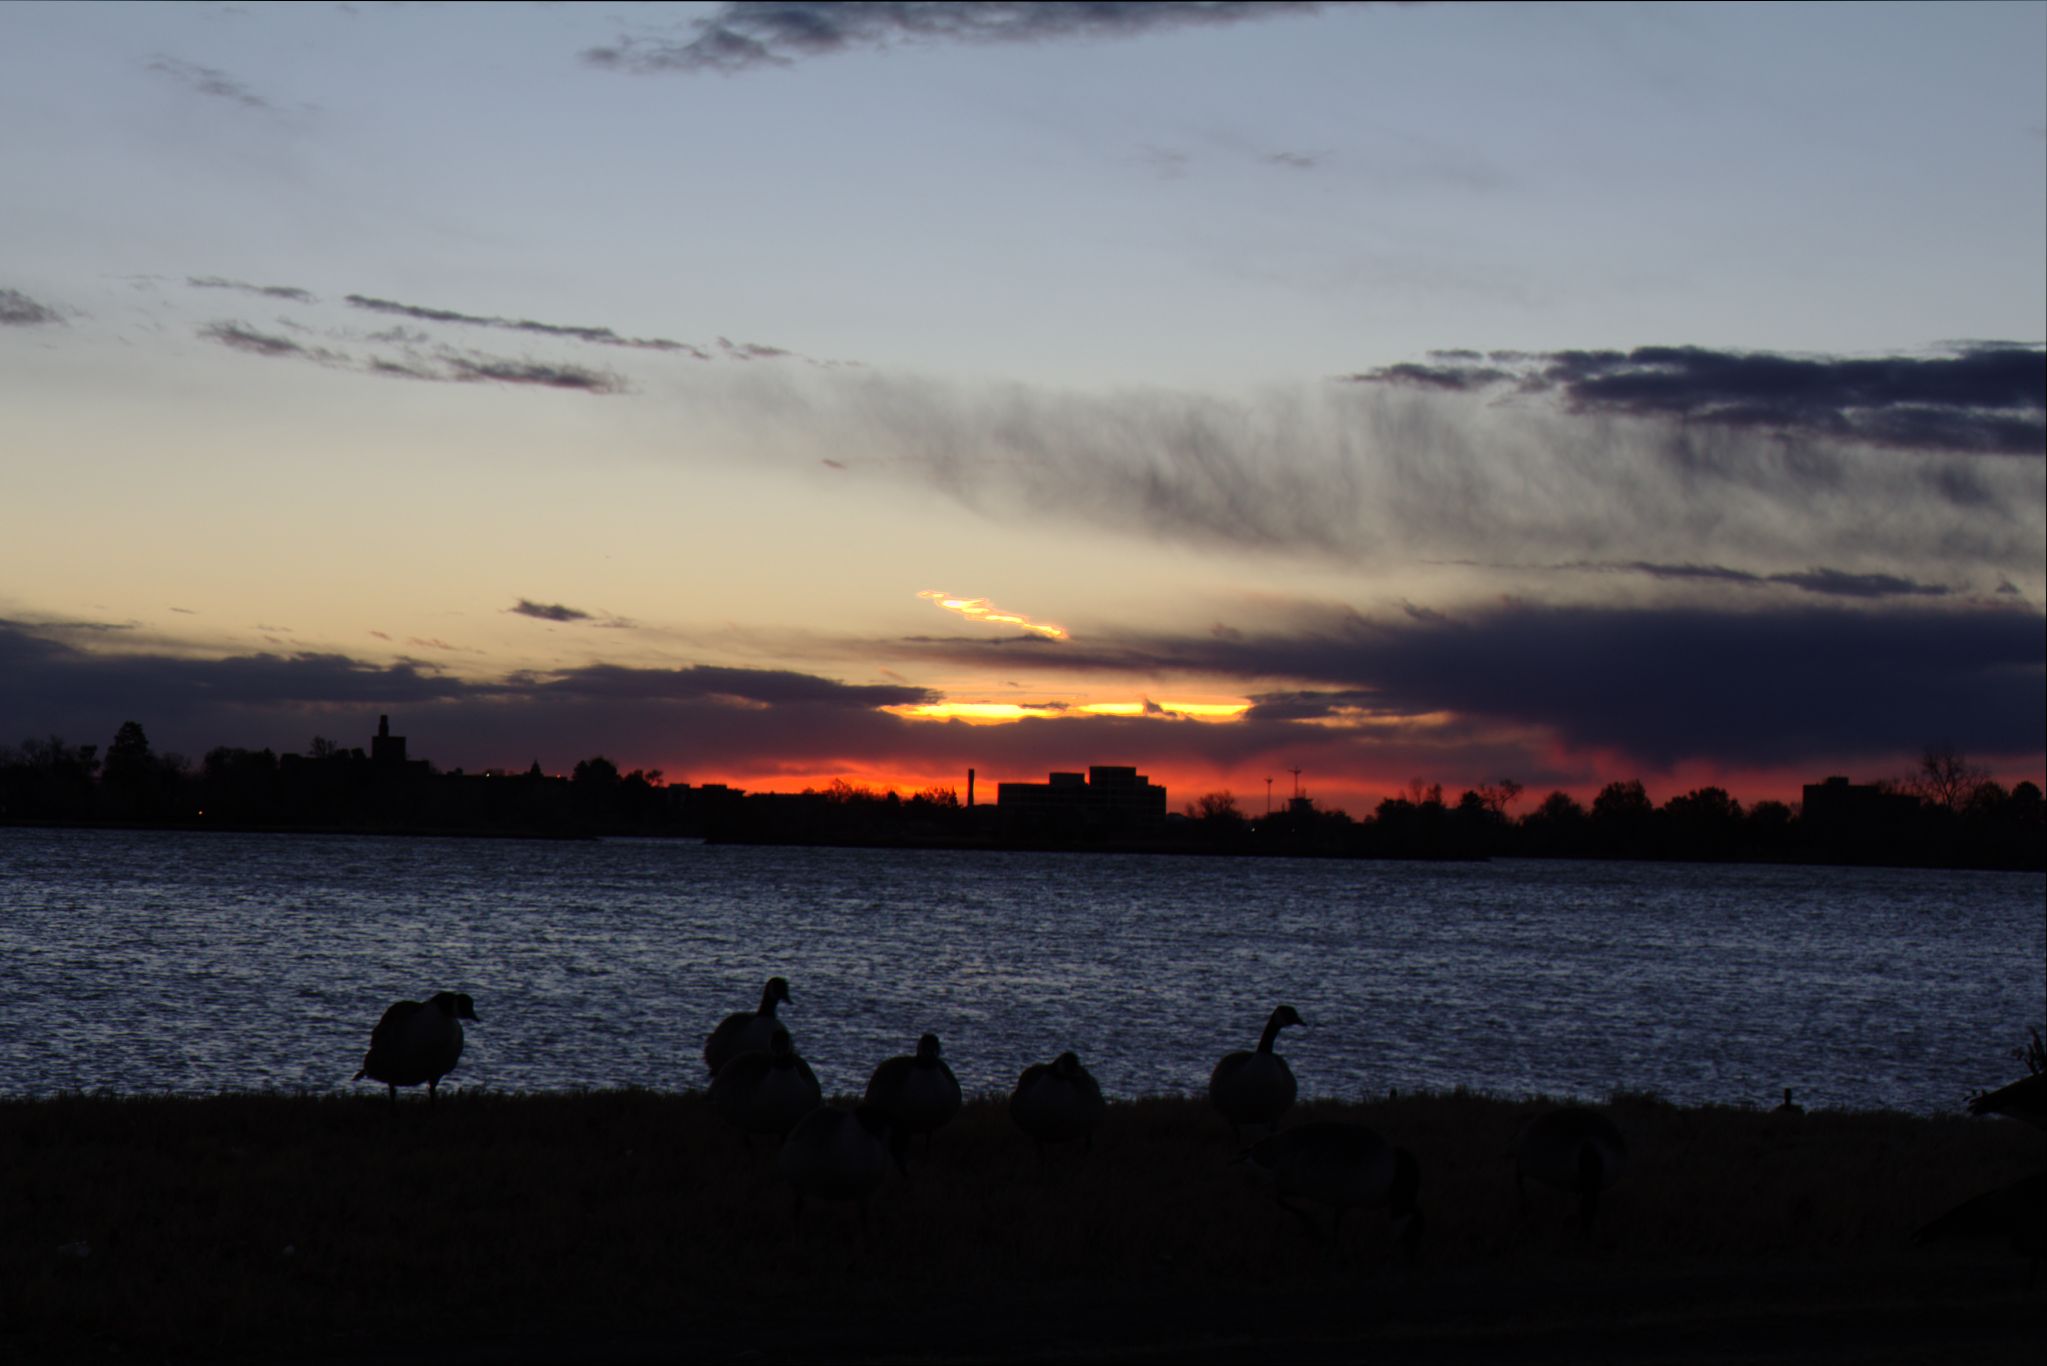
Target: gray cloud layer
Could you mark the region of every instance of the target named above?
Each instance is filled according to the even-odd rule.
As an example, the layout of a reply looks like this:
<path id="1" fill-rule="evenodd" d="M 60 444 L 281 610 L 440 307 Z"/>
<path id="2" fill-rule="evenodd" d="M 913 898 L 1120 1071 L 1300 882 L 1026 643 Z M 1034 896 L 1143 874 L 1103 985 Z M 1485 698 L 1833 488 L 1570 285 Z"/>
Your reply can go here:
<path id="1" fill-rule="evenodd" d="M 584 58 L 594 64 L 637 72 L 738 72 L 761 66 L 786 66 L 803 59 L 857 49 L 884 49 L 903 43 L 1029 43 L 1075 39 L 1121 38 L 1197 26 L 1215 26 L 1318 10 L 1315 3 L 1243 3 L 1232 0 L 1092 0 L 1028 3 L 1018 0 L 856 0 L 850 3 L 822 3 L 817 0 L 739 0 L 691 22 L 689 37 L 620 39 L 615 45 L 588 50 Z"/>
<path id="2" fill-rule="evenodd" d="M 1400 364 L 1351 377 L 1357 381 L 1465 392 L 1510 388 L 1521 393 L 1556 393 L 1577 411 L 1622 413 L 1858 441 L 1896 448 L 2039 456 L 2047 453 L 2047 351 L 2032 345 L 1984 342 L 1948 356 L 1856 358 L 1794 356 L 1688 347 L 1645 347 L 1629 351 L 1571 351 L 1539 354 L 1440 352 L 1427 364 Z"/>
<path id="3" fill-rule="evenodd" d="M 1555 391 L 1495 396 L 1413 383 L 1331 384 L 1238 397 L 1155 390 L 1096 395 L 869 374 L 734 376 L 724 394 L 737 440 L 786 442 L 786 455 L 807 461 L 823 448 L 854 477 L 893 479 L 935 488 L 998 524 L 1047 517 L 1201 546 L 1377 569 L 1420 561 L 1719 565 L 1806 591 L 1838 593 L 1929 583 L 1984 589 L 2001 577 L 2037 585 L 2047 522 L 2047 461 L 1956 459 L 1948 447 L 1878 447 L 1858 440 L 1582 405 Z"/>

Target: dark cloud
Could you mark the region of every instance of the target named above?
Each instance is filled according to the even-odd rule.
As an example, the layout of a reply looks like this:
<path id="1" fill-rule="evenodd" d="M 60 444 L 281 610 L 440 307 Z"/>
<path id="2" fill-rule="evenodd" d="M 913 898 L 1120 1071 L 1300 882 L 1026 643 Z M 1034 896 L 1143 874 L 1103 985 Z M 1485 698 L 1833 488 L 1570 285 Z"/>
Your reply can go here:
<path id="1" fill-rule="evenodd" d="M 198 93 L 232 102 L 251 109 L 272 110 L 276 107 L 241 82 L 219 70 L 165 56 L 157 56 L 146 65 L 148 70 L 169 76 Z"/>
<path id="2" fill-rule="evenodd" d="M 625 337 L 606 327 L 550 324 L 531 320 L 461 313 L 451 310 L 407 304 L 350 293 L 345 301 L 356 308 L 423 321 L 515 331 L 622 348 L 684 353 L 698 359 L 709 359 L 709 354 L 697 346 L 667 339 Z"/>
<path id="3" fill-rule="evenodd" d="M 697 666 L 667 670 L 595 665 L 564 672 L 536 685 L 540 694 L 616 701 L 633 700 L 691 701 L 728 699 L 771 706 L 804 705 L 865 710 L 937 702 L 940 694 L 924 688 L 901 685 L 850 685 L 794 671 Z"/>
<path id="4" fill-rule="evenodd" d="M 785 358 L 793 354 L 786 349 L 757 343 L 735 343 L 721 336 L 717 340 L 719 346 L 724 353 L 732 358 L 741 360 Z"/>
<path id="5" fill-rule="evenodd" d="M 56 312 L 19 291 L 11 289 L 0 289 L 0 326 L 31 326 L 57 322 L 61 319 Z"/>
<path id="6" fill-rule="evenodd" d="M 1312 169 L 1320 165 L 1327 155 L 1326 153 L 1305 153 L 1289 151 L 1280 151 L 1265 155 L 1262 159 L 1265 163 L 1300 170 Z"/>
<path id="7" fill-rule="evenodd" d="M 1350 377 L 1361 382 L 1465 390 L 1511 385 L 1519 393 L 1557 393 L 1575 410 L 1660 417 L 1918 450 L 2037 456 L 2047 453 L 2047 349 L 2018 343 L 1974 343 L 1949 356 L 1856 358 L 1720 351 L 1694 346 L 1641 347 L 1630 351 L 1567 351 L 1533 355 L 1494 353 L 1481 362 L 1468 353 L 1438 353 L 1429 365 L 1401 364 Z"/>
<path id="8" fill-rule="evenodd" d="M 739 0 L 691 22 L 688 37 L 622 37 L 614 45 L 588 50 L 584 55 L 592 64 L 635 72 L 738 72 L 765 65 L 786 66 L 802 59 L 857 49 L 883 50 L 904 43 L 1017 43 L 1129 37 L 1197 26 L 1213 26 L 1318 10 L 1315 3 L 1236 3 L 1229 0 L 1146 0 L 1142 3 L 1101 0 L 1031 3 L 1020 0 L 868 0 L 854 3 L 825 3 L 817 0 Z"/>
<path id="9" fill-rule="evenodd" d="M 521 597 L 515 606 L 507 610 L 512 613 L 543 620 L 562 623 L 593 620 L 593 613 L 562 604 L 542 604 Z"/>
<path id="10" fill-rule="evenodd" d="M 192 288 L 231 290 L 266 297 L 307 304 L 317 303 L 317 298 L 310 292 L 299 287 L 258 285 L 216 276 L 202 277 L 188 277 L 186 283 Z"/>
<path id="11" fill-rule="evenodd" d="M 1634 572 L 1661 579 L 1710 581 L 1745 586 L 1784 585 L 1822 596 L 1856 598 L 1914 597 L 1953 597 L 1954 590 L 1943 585 L 1923 583 L 1907 577 L 1882 573 L 1856 573 L 1818 566 L 1803 571 L 1762 574 L 1714 564 L 1667 564 L 1638 561 L 1625 563 L 1576 562 L 1560 568 L 1615 572 Z"/>
<path id="12" fill-rule="evenodd" d="M 1257 720 L 1302 720 L 1348 708 L 1395 720 L 1448 713 L 1480 725 L 1539 728 L 1575 752 L 1619 754 L 1660 769 L 1692 759 L 1741 766 L 1770 766 L 1840 757 L 1909 755 L 1936 733 L 1983 754 L 2039 755 L 2047 744 L 2041 700 L 2047 679 L 2042 617 L 2020 606 L 1937 611 L 1905 605 L 1742 612 L 1687 608 L 1590 608 L 1509 603 L 1483 612 L 1371 621 L 1354 614 L 1326 615 L 1281 632 L 1070 641 L 1054 652 L 997 652 L 964 642 L 915 648 L 946 662 L 1124 675 L 1234 679 L 1257 699 Z M 1275 693 L 1265 680 L 1291 680 L 1303 686 Z"/>
<path id="13" fill-rule="evenodd" d="M 471 354 L 439 357 L 445 373 L 437 377 L 462 382 L 484 382 L 576 390 L 597 394 L 611 394 L 625 391 L 624 382 L 618 376 L 577 366 L 508 359 Z"/>

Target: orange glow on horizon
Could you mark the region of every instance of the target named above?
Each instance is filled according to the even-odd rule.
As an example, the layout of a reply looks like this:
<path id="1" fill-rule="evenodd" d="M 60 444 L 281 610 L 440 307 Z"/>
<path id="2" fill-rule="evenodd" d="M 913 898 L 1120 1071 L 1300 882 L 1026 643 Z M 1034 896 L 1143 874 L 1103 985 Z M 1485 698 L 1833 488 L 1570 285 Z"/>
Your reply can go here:
<path id="1" fill-rule="evenodd" d="M 1130 701 L 1031 704 L 978 702 L 946 702 L 882 707 L 889 714 L 915 721 L 957 721 L 977 725 L 1002 725 L 1027 719 L 1082 715 L 1121 717 L 1159 716 L 1208 723 L 1225 723 L 1241 719 L 1250 708 L 1250 702 L 1222 702 Z"/>
<path id="2" fill-rule="evenodd" d="M 954 612 L 969 620 L 991 624 L 1011 626 L 1054 640 L 1065 640 L 1069 638 L 1068 632 L 1059 626 L 1034 622 L 1023 615 L 999 610 L 987 598 L 957 597 L 938 590 L 922 590 L 916 596 L 932 602 L 942 609 Z"/>

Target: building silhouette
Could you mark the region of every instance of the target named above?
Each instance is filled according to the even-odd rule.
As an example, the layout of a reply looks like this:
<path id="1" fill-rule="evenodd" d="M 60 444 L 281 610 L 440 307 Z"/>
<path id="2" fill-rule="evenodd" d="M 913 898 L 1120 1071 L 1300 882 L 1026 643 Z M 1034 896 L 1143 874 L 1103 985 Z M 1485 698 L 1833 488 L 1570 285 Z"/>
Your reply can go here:
<path id="1" fill-rule="evenodd" d="M 1000 827 L 1007 838 L 1085 840 L 1116 840 L 1157 837 L 1165 830 L 1167 792 L 1130 766 L 1091 766 L 1086 775 L 1075 772 L 1052 772 L 1045 783 L 998 783 L 997 799 Z"/>

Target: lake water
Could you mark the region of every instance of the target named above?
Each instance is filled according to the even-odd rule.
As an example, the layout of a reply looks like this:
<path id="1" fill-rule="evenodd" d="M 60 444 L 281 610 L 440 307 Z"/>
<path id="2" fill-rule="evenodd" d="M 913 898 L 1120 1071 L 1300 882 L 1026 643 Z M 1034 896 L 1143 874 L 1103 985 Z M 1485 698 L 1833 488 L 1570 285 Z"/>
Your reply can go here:
<path id="1" fill-rule="evenodd" d="M 2047 881 L 2041 875 L 1790 867 L 1521 862 L 1457 864 L 733 847 L 654 841 L 554 842 L 0 829 L 0 1095 L 349 1089 L 373 1023 L 388 1002 L 452 988 L 473 994 L 479 1015 L 454 1083 L 503 1090 L 702 1086 L 702 1039 L 724 1013 L 753 1006 L 766 976 L 786 975 L 794 998 L 781 1015 L 829 1091 L 859 1091 L 875 1063 L 933 1030 L 968 1091 L 1007 1091 L 1023 1066 L 1072 1047 L 1114 1096 L 1198 1092 L 1222 1052 L 1251 1046 L 1274 1004 L 1292 1003 L 1314 1027 L 1281 1037 L 1305 1094 L 1348 1097 L 1427 1087 L 1599 1098 L 1616 1088 L 1649 1089 L 1675 1101 L 1773 1104 L 1788 1084 L 1806 1105 L 1951 1112 L 1970 1091 L 2018 1074 L 2007 1053 L 2047 1009 Z"/>

